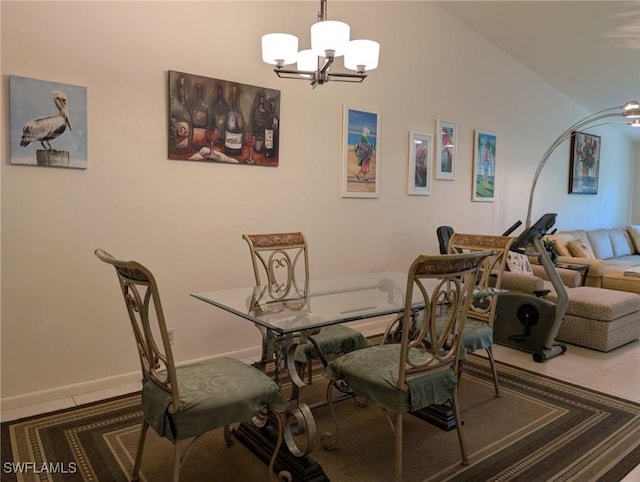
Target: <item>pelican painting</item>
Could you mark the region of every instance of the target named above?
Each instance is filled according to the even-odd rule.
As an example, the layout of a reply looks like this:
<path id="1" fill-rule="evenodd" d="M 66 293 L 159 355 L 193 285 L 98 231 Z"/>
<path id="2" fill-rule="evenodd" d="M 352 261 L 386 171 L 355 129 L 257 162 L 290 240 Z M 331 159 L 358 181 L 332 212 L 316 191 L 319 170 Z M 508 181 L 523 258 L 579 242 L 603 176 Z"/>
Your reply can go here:
<path id="1" fill-rule="evenodd" d="M 57 116 L 51 116 L 41 117 L 31 120 L 24 125 L 22 129 L 22 136 L 20 144 L 21 147 L 26 147 L 32 142 L 39 141 L 44 149 L 53 150 L 49 141 L 53 140 L 65 132 L 67 125 L 71 131 L 67 102 L 68 103 L 66 95 L 62 92 L 58 91 L 53 91 L 53 99 L 59 113 Z"/>
<path id="2" fill-rule="evenodd" d="M 87 105 L 85 87 L 14 76 L 10 76 L 11 163 L 15 164 L 79 168 L 83 169 L 87 167 Z"/>

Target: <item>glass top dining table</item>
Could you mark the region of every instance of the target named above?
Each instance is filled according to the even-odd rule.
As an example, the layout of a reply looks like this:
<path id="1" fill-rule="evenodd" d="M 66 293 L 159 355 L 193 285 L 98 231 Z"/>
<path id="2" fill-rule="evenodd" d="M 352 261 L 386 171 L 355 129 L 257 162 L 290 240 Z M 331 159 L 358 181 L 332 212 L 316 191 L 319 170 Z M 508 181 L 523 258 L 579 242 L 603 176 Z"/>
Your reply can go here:
<path id="1" fill-rule="evenodd" d="M 389 271 L 349 276 L 311 280 L 291 285 L 285 294 L 276 286 L 260 286 L 192 293 L 192 296 L 271 330 L 280 335 L 285 335 L 348 322 L 402 312 L 404 310 L 407 273 Z M 415 309 L 421 308 L 421 304 L 416 304 Z"/>

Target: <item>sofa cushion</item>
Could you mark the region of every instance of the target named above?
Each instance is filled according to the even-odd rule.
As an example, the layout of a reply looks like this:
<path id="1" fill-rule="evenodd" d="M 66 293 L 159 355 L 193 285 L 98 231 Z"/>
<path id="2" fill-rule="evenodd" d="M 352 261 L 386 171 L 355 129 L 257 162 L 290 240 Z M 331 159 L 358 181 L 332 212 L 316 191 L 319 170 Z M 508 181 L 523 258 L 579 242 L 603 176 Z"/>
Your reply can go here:
<path id="1" fill-rule="evenodd" d="M 614 257 L 614 253 L 613 248 L 609 234 L 609 230 L 605 229 L 595 229 L 586 233 L 593 251 L 596 258 L 601 259 L 608 259 Z"/>
<path id="2" fill-rule="evenodd" d="M 559 256 L 572 256 L 567 245 L 571 241 L 575 240 L 574 236 L 569 234 L 562 233 L 546 236 L 552 242 L 555 249 Z"/>
<path id="3" fill-rule="evenodd" d="M 609 236 L 613 250 L 614 257 L 619 257 L 634 254 L 635 248 L 627 230 L 623 228 L 613 228 L 608 230 Z"/>
<path id="4" fill-rule="evenodd" d="M 640 253 L 640 225 L 629 225 L 627 229 L 631 239 L 634 245 L 635 253 Z"/>
<path id="5" fill-rule="evenodd" d="M 522 273 L 527 274 L 533 276 L 533 271 L 529 259 L 526 255 L 520 253 L 509 251 L 507 257 L 506 263 L 509 271 L 518 273 Z"/>
<path id="6" fill-rule="evenodd" d="M 584 258 L 595 259 L 595 256 L 590 246 L 582 240 L 573 240 L 566 244 L 572 256 L 577 257 Z"/>

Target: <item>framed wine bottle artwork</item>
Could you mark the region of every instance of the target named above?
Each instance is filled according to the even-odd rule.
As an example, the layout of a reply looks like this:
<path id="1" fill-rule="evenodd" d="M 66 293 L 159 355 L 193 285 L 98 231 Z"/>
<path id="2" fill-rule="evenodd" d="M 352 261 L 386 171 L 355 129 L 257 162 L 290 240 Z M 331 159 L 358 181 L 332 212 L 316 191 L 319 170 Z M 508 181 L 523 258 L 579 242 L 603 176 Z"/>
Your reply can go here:
<path id="1" fill-rule="evenodd" d="M 380 132 L 380 117 L 378 113 L 343 106 L 343 153 L 341 181 L 342 191 L 342 197 L 377 198 L 379 194 L 380 174 L 379 140 Z"/>
<path id="2" fill-rule="evenodd" d="M 277 167 L 279 163 L 280 108 L 280 91 L 246 84 L 169 70 L 168 81 L 169 102 L 168 137 L 168 158 L 174 160 L 184 160 Z"/>

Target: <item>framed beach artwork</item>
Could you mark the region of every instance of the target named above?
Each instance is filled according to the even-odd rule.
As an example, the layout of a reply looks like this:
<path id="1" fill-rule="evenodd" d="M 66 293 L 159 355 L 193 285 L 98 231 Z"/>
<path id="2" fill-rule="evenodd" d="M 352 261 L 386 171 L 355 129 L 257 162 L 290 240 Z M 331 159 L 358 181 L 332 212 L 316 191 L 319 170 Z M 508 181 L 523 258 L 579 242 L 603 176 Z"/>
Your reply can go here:
<path id="1" fill-rule="evenodd" d="M 343 154 L 341 180 L 342 196 L 347 197 L 375 198 L 379 196 L 380 173 L 380 159 L 378 154 L 380 130 L 380 117 L 378 113 L 366 111 L 344 106 L 343 111 Z"/>
<path id="2" fill-rule="evenodd" d="M 10 164 L 86 169 L 88 161 L 87 148 L 87 91 L 86 87 L 10 75 L 9 81 L 10 109 Z"/>
<path id="3" fill-rule="evenodd" d="M 488 131 L 476 129 L 474 137 L 473 181 L 472 201 L 485 202 L 493 202 L 495 198 L 495 180 L 496 158 L 496 135 Z"/>
<path id="4" fill-rule="evenodd" d="M 408 194 L 413 195 L 431 195 L 431 184 L 430 180 L 431 176 L 431 163 L 433 148 L 433 135 L 410 131 L 409 140 L 409 159 L 408 182 Z"/>
<path id="5" fill-rule="evenodd" d="M 598 184 L 600 160 L 601 137 L 580 132 L 573 132 L 571 138 L 570 164 L 569 179 L 569 193 L 584 194 L 598 194 Z"/>
<path id="6" fill-rule="evenodd" d="M 435 179 L 442 180 L 455 180 L 457 132 L 457 126 L 454 122 L 437 119 L 436 126 L 436 144 L 435 175 Z"/>

